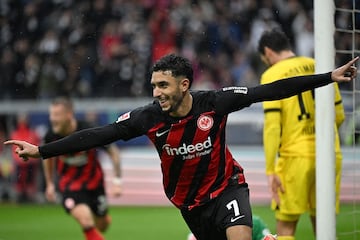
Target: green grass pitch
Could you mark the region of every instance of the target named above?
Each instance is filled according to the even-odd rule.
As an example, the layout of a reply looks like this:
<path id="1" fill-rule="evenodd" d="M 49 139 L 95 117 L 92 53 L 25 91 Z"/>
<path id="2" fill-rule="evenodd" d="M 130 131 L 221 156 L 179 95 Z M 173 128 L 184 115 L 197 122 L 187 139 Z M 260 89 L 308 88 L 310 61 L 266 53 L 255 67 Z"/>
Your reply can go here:
<path id="1" fill-rule="evenodd" d="M 66 239 L 73 240 L 77 239 L 82 240 L 83 236 L 77 223 L 65 213 L 59 205 L 22 205 L 0 204 L 0 240 L 62 240 Z M 110 211 L 113 221 L 112 225 L 105 235 L 107 240 L 145 240 L 186 240 L 186 237 L 189 232 L 178 210 L 173 207 L 125 207 L 111 206 Z M 337 231 L 339 240 L 355 240 L 360 239 L 360 205 L 351 205 L 341 205 L 341 211 L 337 218 Z M 300 220 L 296 237 L 297 240 L 305 239 L 310 240 L 314 239 L 309 221 L 308 216 L 304 215 Z M 275 222 L 271 211 L 268 206 L 253 206 L 253 212 L 264 219 L 272 232 L 275 228 Z"/>

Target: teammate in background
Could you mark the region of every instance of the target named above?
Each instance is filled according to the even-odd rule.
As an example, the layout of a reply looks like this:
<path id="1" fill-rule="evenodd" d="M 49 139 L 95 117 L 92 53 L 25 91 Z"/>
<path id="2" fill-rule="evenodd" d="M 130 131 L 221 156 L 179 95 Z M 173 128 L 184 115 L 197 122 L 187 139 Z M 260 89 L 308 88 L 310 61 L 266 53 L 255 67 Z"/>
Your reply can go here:
<path id="1" fill-rule="evenodd" d="M 255 215 L 252 216 L 253 221 L 252 236 L 252 240 L 263 240 L 266 236 L 270 235 L 270 231 L 265 223 L 259 216 Z M 190 233 L 187 238 L 187 240 L 197 240 L 195 236 L 191 233 Z"/>
<path id="2" fill-rule="evenodd" d="M 315 106 L 313 91 L 307 91 L 285 99 L 263 102 L 264 114 L 264 125 L 263 138 L 266 163 L 266 172 L 272 197 L 272 208 L 275 212 L 275 217 L 277 221 L 277 234 L 279 240 L 289 240 L 294 239 L 297 223 L 301 214 L 308 211 L 310 215 L 314 233 L 316 229 L 315 193 L 316 189 L 315 182 Z M 292 50 L 287 36 L 280 29 L 274 29 L 263 33 L 259 41 L 258 50 L 261 56 L 262 61 L 270 67 L 261 76 L 261 84 L 268 84 L 280 79 L 297 76 L 314 74 L 315 63 L 313 58 L 297 56 Z M 337 83 L 334 84 L 335 96 L 336 123 L 334 122 L 336 163 L 336 185 L 337 211 L 339 206 L 339 196 L 340 178 L 342 155 L 340 149 L 338 130 L 345 117 L 342 101 Z"/>
<path id="3" fill-rule="evenodd" d="M 38 190 L 37 183 L 37 176 L 38 176 L 40 160 L 37 158 L 30 159 L 27 163 L 24 163 L 20 157 L 16 154 L 12 153 L 12 157 L 14 165 L 15 171 L 15 180 L 16 198 L 19 203 L 31 202 L 35 201 L 35 198 Z M 16 119 L 16 128 L 11 132 L 10 137 L 13 139 L 22 139 L 27 141 L 33 144 L 40 144 L 40 138 L 34 130 L 30 128 L 28 121 L 28 116 L 25 114 L 19 114 Z"/>
<path id="4" fill-rule="evenodd" d="M 120 116 L 115 123 L 95 128 L 79 131 L 57 141 L 40 146 L 33 145 L 23 141 L 9 140 L 4 143 L 17 145 L 15 152 L 21 157 L 41 157 L 45 159 L 59 155 L 81 151 L 113 142 L 120 139 L 126 140 L 146 134 L 153 143 L 160 157 L 164 191 L 169 200 L 180 210 L 183 217 L 190 229 L 198 240 L 252 240 L 252 214 L 249 198 L 249 190 L 244 176 L 243 169 L 238 162 L 234 159 L 225 142 L 225 131 L 228 114 L 249 106 L 253 103 L 268 100 L 278 100 L 311 89 L 329 84 L 335 81 L 349 81 L 356 76 L 356 67 L 352 66 L 359 58 L 354 59 L 343 66 L 329 73 L 310 76 L 291 78 L 266 85 L 260 85 L 252 88 L 242 87 L 228 87 L 220 90 L 204 91 L 189 91 L 193 80 L 193 70 L 190 61 L 174 54 L 165 56 L 156 62 L 152 69 L 151 83 L 155 101 L 145 106 L 137 108 Z M 348 72 L 350 76 L 343 76 Z"/>
<path id="5" fill-rule="evenodd" d="M 59 177 L 58 183 L 58 187 L 62 195 L 62 204 L 64 208 L 80 225 L 84 232 L 86 240 L 100 240 L 105 238 L 100 232 L 104 232 L 108 227 L 111 221 L 108 210 L 104 186 L 104 175 L 98 159 L 98 154 L 96 148 L 90 148 L 89 150 L 66 154 L 56 157 L 52 157 L 43 162 L 46 185 L 46 197 L 48 201 L 55 201 L 56 198 L 55 191 L 54 174 L 55 166 Z M 74 115 L 73 104 L 70 99 L 61 97 L 55 99 L 51 104 L 49 108 L 49 116 L 51 128 L 45 136 L 45 144 L 62 138 L 84 128 L 89 128 L 90 126 L 87 122 L 77 121 Z M 116 196 L 120 195 L 121 191 L 121 182 L 120 161 L 119 152 L 115 144 L 103 147 L 108 153 L 113 163 L 114 171 L 114 175 L 112 187 L 112 193 Z"/>

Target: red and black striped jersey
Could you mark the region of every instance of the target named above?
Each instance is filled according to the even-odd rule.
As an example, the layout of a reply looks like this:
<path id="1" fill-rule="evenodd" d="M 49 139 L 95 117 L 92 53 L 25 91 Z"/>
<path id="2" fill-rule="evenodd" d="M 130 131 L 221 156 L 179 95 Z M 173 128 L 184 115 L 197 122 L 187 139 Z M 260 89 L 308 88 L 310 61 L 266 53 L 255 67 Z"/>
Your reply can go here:
<path id="1" fill-rule="evenodd" d="M 214 92 L 192 92 L 193 102 L 192 109 L 186 117 L 180 118 L 174 118 L 164 113 L 156 102 L 147 106 L 135 110 L 120 116 L 115 125 L 121 131 L 128 128 L 128 136 L 125 138 L 132 138 L 138 135 L 146 134 L 155 146 L 160 158 L 163 177 L 163 186 L 167 197 L 174 205 L 180 208 L 191 208 L 200 205 L 214 198 L 224 190 L 232 176 L 238 174 L 241 183 L 245 182 L 242 174 L 243 170 L 239 164 L 234 160 L 225 142 L 225 131 L 227 116 L 223 111 L 231 111 L 231 105 L 224 105 L 221 111 L 216 108 L 216 101 L 225 96 L 228 91 Z M 241 87 L 236 89 L 241 91 Z"/>
<path id="2" fill-rule="evenodd" d="M 93 190 L 103 185 L 103 172 L 98 160 L 96 149 L 92 148 L 93 149 L 78 152 L 70 154 L 66 154 L 56 157 L 56 168 L 58 176 L 58 182 L 60 192 L 69 191 Z M 56 134 L 50 129 L 45 136 L 45 143 L 51 142 L 62 138 L 62 136 Z M 91 126 L 84 122 L 77 122 L 77 131 L 90 127 Z"/>
<path id="3" fill-rule="evenodd" d="M 120 139 L 126 140 L 143 135 L 147 135 L 154 145 L 160 157 L 163 176 L 163 185 L 166 195 L 173 204 L 179 208 L 185 208 L 189 209 L 203 204 L 219 195 L 226 187 L 231 177 L 235 175 L 240 183 L 245 182 L 242 168 L 231 154 L 225 142 L 225 132 L 227 117 L 229 113 L 239 110 L 256 102 L 285 98 L 300 92 L 331 83 L 331 73 L 308 77 L 302 76 L 250 88 L 244 87 L 229 87 L 216 91 L 203 91 L 191 92 L 193 101 L 191 110 L 186 117 L 174 118 L 162 111 L 157 101 L 145 106 L 137 108 L 120 116 L 116 122 L 105 126 L 81 131 L 55 142 L 38 147 L 41 155 L 45 158 L 71 152 L 76 152 L 110 143 Z"/>

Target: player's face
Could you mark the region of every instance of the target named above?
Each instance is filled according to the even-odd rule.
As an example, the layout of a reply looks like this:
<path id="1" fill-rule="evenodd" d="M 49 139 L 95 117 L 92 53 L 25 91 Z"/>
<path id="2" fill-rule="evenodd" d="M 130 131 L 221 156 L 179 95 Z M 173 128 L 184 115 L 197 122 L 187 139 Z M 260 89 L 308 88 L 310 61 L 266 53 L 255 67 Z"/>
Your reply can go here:
<path id="1" fill-rule="evenodd" d="M 153 97 L 158 99 L 160 106 L 164 112 L 169 112 L 170 115 L 177 116 L 179 109 L 183 103 L 184 96 L 188 88 L 187 84 L 188 80 L 185 78 L 180 78 L 182 77 L 177 78 L 173 77 L 170 71 L 160 71 L 158 72 L 153 72 L 151 82 L 153 89 Z"/>
<path id="2" fill-rule="evenodd" d="M 55 104 L 57 105 L 51 105 L 49 109 L 49 117 L 52 129 L 55 134 L 64 135 L 66 135 L 71 124 L 72 114 L 72 112 L 65 108 L 66 107 L 60 104 Z"/>

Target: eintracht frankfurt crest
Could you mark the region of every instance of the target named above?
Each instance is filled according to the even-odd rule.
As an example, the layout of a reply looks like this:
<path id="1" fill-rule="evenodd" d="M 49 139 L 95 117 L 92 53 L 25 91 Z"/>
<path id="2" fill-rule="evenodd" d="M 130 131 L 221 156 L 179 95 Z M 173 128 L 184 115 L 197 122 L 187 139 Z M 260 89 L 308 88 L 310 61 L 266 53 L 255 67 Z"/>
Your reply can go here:
<path id="1" fill-rule="evenodd" d="M 206 131 L 210 129 L 213 125 L 213 118 L 210 116 L 203 115 L 198 118 L 197 123 L 198 128 L 204 131 Z"/>

